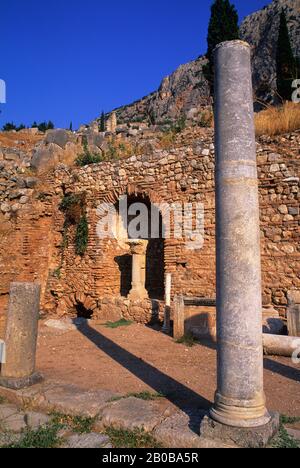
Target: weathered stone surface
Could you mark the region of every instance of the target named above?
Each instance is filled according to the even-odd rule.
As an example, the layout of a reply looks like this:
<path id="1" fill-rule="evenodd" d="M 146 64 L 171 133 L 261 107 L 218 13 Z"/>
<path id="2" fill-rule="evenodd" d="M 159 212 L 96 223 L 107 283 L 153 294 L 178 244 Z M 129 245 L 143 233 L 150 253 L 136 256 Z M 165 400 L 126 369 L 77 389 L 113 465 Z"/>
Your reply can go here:
<path id="1" fill-rule="evenodd" d="M 282 336 L 263 334 L 263 346 L 265 355 L 283 356 L 288 357 L 292 357 L 295 352 L 298 351 L 296 357 L 298 357 L 300 350 L 300 338 L 289 336 Z"/>
<path id="2" fill-rule="evenodd" d="M 36 402 L 39 409 L 47 412 L 56 411 L 66 414 L 90 417 L 95 417 L 100 413 L 102 408 L 110 401 L 119 395 L 108 390 L 91 391 L 91 392 L 84 391 L 73 385 L 58 385 L 52 384 L 49 387 L 44 389 L 40 397 Z"/>
<path id="3" fill-rule="evenodd" d="M 53 319 L 51 319 L 46 321 L 45 320 L 44 324 L 46 327 L 62 331 L 73 331 L 77 330 L 77 327 L 71 320 L 65 321 Z"/>
<path id="4" fill-rule="evenodd" d="M 43 145 L 35 150 L 31 162 L 31 166 L 37 170 L 39 174 L 40 173 L 46 172 L 52 168 L 56 167 L 59 163 L 61 159 L 63 154 L 63 149 L 58 145 L 51 142 L 48 146 Z"/>
<path id="5" fill-rule="evenodd" d="M 143 429 L 147 432 L 150 432 L 167 417 L 174 412 L 174 408 L 166 400 L 150 401 L 145 401 L 131 396 L 130 398 L 122 399 L 111 404 L 105 408 L 103 410 L 101 414 L 102 417 L 101 422 L 104 427 L 110 427 L 133 430 L 136 429 Z"/>
<path id="6" fill-rule="evenodd" d="M 19 432 L 26 428 L 25 415 L 18 410 L 14 405 L 0 405 L 0 431 L 6 431 Z"/>
<path id="7" fill-rule="evenodd" d="M 185 412 L 179 412 L 168 418 L 159 425 L 154 431 L 154 435 L 157 441 L 161 443 L 164 447 L 173 448 L 230 448 L 235 448 L 235 444 L 232 442 L 229 444 L 216 439 L 212 440 L 200 438 L 199 433 L 199 428 L 202 417 L 200 410 L 197 414 L 187 411 Z"/>
<path id="8" fill-rule="evenodd" d="M 0 405 L 0 420 L 3 420 L 9 417 L 19 413 L 18 407 L 12 404 L 4 404 Z"/>
<path id="9" fill-rule="evenodd" d="M 214 421 L 207 417 L 202 420 L 200 428 L 200 436 L 205 439 L 212 440 L 218 439 L 224 442 L 222 443 L 232 444 L 232 443 L 241 448 L 265 448 L 271 440 L 277 433 L 279 428 L 279 414 L 272 414 L 270 422 L 266 425 L 254 428 L 240 428 L 227 426 Z"/>
<path id="10" fill-rule="evenodd" d="M 10 290 L 10 299 L 5 340 L 6 344 L 6 363 L 2 365 L 1 374 L 1 379 L 27 379 L 35 373 L 36 350 L 40 299 L 40 286 L 32 283 L 12 283 Z"/>
<path id="11" fill-rule="evenodd" d="M 34 373 L 26 377 L 17 378 L 1 377 L 0 375 L 0 387 L 4 387 L 5 388 L 14 390 L 18 390 L 29 387 L 35 385 L 39 383 L 43 380 L 43 376 L 39 373 L 38 372 L 34 372 Z"/>
<path id="12" fill-rule="evenodd" d="M 216 216 L 218 220 L 216 234 L 217 250 L 217 289 L 218 385 L 211 417 L 216 421 L 225 425 L 236 427 L 258 427 L 271 421 L 266 409 L 263 382 L 263 371 L 262 320 L 261 314 L 262 308 L 261 269 L 259 210 L 254 119 L 249 45 L 241 41 L 229 41 L 219 44 L 215 51 L 215 72 L 216 76 L 215 109 L 216 181 Z"/>
<path id="13" fill-rule="evenodd" d="M 288 308 L 287 316 L 288 320 L 288 331 L 290 336 L 295 337 L 300 337 L 300 304 L 296 304 L 294 305 L 290 305 Z"/>
<path id="14" fill-rule="evenodd" d="M 70 436 L 67 440 L 66 443 L 62 448 L 85 449 L 93 449 L 108 448 L 112 448 L 112 445 L 108 436 L 104 435 L 100 435 L 95 433 L 89 433 L 91 434 L 86 434 L 78 435 L 80 434 Z"/>
<path id="15" fill-rule="evenodd" d="M 63 129 L 53 129 L 55 130 L 50 130 L 47 132 L 45 140 L 46 144 L 54 143 L 62 148 L 66 148 L 65 147 L 68 142 L 74 142 L 76 137 L 74 137 L 73 133 Z"/>
<path id="16" fill-rule="evenodd" d="M 51 420 L 50 416 L 46 415 L 42 413 L 32 412 L 27 412 L 25 416 L 25 421 L 28 427 L 34 430 L 38 429 L 39 427 L 47 425 Z"/>

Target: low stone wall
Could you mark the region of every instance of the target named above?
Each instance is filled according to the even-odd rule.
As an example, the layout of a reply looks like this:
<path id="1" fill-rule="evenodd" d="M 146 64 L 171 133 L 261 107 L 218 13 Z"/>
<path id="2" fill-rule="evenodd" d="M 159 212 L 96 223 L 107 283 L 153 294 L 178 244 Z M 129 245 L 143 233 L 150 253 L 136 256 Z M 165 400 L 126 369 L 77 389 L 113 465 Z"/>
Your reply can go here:
<path id="1" fill-rule="evenodd" d="M 133 301 L 123 298 L 103 298 L 99 303 L 99 309 L 96 310 L 95 319 L 103 321 L 108 320 L 118 320 L 122 318 L 142 324 L 152 324 L 164 321 L 163 320 L 164 310 L 164 304 L 162 301 L 154 300 Z"/>
<path id="2" fill-rule="evenodd" d="M 181 294 L 188 296 L 215 297 L 215 220 L 213 131 L 201 129 L 197 132 L 186 131 L 178 136 L 181 146 L 166 150 L 159 149 L 123 160 L 109 161 L 83 168 L 60 166 L 31 189 L 29 200 L 15 216 L 0 212 L 0 313 L 7 308 L 9 284 L 14 281 L 39 282 L 42 286 L 42 310 L 50 315 L 57 314 L 61 316 L 69 314 L 81 303 L 95 315 L 100 303 L 107 297 L 113 298 L 122 296 L 123 313 L 126 314 L 126 299 L 131 270 L 129 248 L 123 246 L 116 240 L 100 240 L 96 231 L 98 221 L 97 208 L 99 204 L 116 203 L 124 195 L 145 199 L 156 206 L 162 203 L 203 203 L 205 214 L 204 248 L 195 251 L 187 249 L 184 240 L 172 238 L 162 242 L 161 262 L 157 264 L 153 262 L 149 277 L 156 279 L 160 273 L 172 273 L 172 295 Z M 287 294 L 291 289 L 300 290 L 299 262 L 300 258 L 299 167 L 300 132 L 276 137 L 261 137 L 257 144 L 257 154 L 260 200 L 263 306 L 272 306 L 284 315 L 287 307 Z M 82 258 L 75 253 L 75 226 L 70 226 L 66 242 L 65 236 L 65 215 L 58 209 L 64 197 L 69 194 L 86 194 L 86 214 L 89 226 L 88 248 Z M 134 309 L 132 316 L 143 316 L 142 312 Z M 150 294 L 156 299 L 163 295 Z M 5 203 L 13 204 L 6 196 Z M 76 298 L 78 294 L 83 295 L 82 300 Z M 154 253 L 159 252 L 159 244 Z"/>
<path id="3" fill-rule="evenodd" d="M 104 322 L 109 321 L 114 322 L 123 318 L 127 320 L 131 320 L 137 323 L 144 324 L 152 324 L 162 322 L 164 317 L 164 301 L 146 299 L 139 301 L 133 301 L 123 297 L 105 297 L 98 300 L 92 300 L 89 296 L 81 293 L 72 294 L 62 300 L 57 309 L 61 311 L 60 316 L 67 315 L 74 318 L 80 316 L 100 322 Z"/>

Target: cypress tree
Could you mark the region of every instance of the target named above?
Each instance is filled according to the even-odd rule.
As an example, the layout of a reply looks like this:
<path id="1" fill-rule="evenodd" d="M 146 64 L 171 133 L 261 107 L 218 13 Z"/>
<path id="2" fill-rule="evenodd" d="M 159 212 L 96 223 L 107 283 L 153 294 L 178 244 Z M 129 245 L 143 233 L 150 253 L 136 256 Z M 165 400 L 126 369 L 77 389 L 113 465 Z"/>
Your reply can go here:
<path id="1" fill-rule="evenodd" d="M 106 128 L 106 123 L 105 114 L 103 111 L 101 115 L 100 126 L 100 130 L 101 132 L 105 132 Z"/>
<path id="2" fill-rule="evenodd" d="M 212 93 L 214 88 L 213 84 L 214 80 L 214 65 L 213 52 L 215 48 L 219 43 L 230 40 L 235 40 L 239 38 L 239 26 L 238 24 L 239 20 L 237 11 L 234 5 L 228 0 L 215 0 L 211 7 L 211 15 L 209 24 L 207 40 L 208 46 L 207 52 L 208 64 L 204 69 L 205 78 L 210 82 Z"/>
<path id="3" fill-rule="evenodd" d="M 279 34 L 278 38 L 277 49 L 276 61 L 277 69 L 277 89 L 278 93 L 283 100 L 291 100 L 292 96 L 292 84 L 293 80 L 297 78 L 297 62 L 293 54 L 287 24 L 286 16 L 284 10 L 282 9 L 280 20 Z"/>

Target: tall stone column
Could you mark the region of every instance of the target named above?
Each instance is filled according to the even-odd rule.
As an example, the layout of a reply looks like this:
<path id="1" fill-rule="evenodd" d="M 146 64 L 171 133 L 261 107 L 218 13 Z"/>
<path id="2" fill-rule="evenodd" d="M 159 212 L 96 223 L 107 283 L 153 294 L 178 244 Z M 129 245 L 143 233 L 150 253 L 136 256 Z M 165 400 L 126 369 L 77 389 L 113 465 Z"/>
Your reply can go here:
<path id="1" fill-rule="evenodd" d="M 146 257 L 148 242 L 147 240 L 132 240 L 128 242 L 132 256 L 132 288 L 129 294 L 128 298 L 134 301 L 141 300 L 149 298 L 148 293 L 145 287 L 146 277 Z"/>
<path id="2" fill-rule="evenodd" d="M 6 356 L 5 363 L 1 366 L 0 386 L 17 389 L 29 386 L 41 380 L 41 375 L 35 372 L 36 352 L 40 299 L 40 286 L 32 283 L 12 283 L 10 289 L 10 293 L 5 340 L 6 350 Z"/>
<path id="3" fill-rule="evenodd" d="M 229 426 L 250 428 L 266 425 L 272 419 L 266 409 L 263 382 L 262 302 L 259 208 L 252 84 L 250 57 L 251 53 L 249 45 L 241 41 L 232 41 L 219 44 L 215 51 L 215 135 L 216 157 L 216 208 L 217 280 L 218 381 L 214 407 L 211 412 L 211 417 L 216 421 Z"/>

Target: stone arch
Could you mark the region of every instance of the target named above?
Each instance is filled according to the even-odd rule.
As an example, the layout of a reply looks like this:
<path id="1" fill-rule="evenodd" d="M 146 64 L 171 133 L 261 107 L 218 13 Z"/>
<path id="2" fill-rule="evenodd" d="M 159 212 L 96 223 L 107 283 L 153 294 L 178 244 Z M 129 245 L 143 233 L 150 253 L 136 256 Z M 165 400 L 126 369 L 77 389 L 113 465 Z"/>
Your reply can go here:
<path id="1" fill-rule="evenodd" d="M 165 241 L 163 237 L 163 216 L 159 209 L 159 202 L 155 194 L 143 191 L 139 191 L 137 187 L 129 186 L 125 194 L 127 197 L 127 213 L 135 203 L 141 203 L 147 208 L 149 216 L 148 221 L 148 230 L 147 234 L 143 233 L 140 238 L 148 241 L 146 260 L 146 287 L 150 299 L 164 299 L 164 283 L 165 261 L 164 257 L 165 245 Z M 121 281 L 120 292 L 122 296 L 127 296 L 130 290 L 131 285 L 132 257 L 128 254 L 117 258 L 116 260 L 119 266 L 121 275 Z M 158 219 L 156 238 L 152 238 L 153 230 L 151 229 L 152 223 Z M 127 227 L 124 226 L 126 233 L 123 240 L 123 246 L 127 242 L 125 241 L 133 238 L 128 231 Z M 118 210 L 119 201 L 122 195 L 121 194 L 119 199 L 115 205 Z M 129 224 L 131 220 L 129 216 Z"/>

